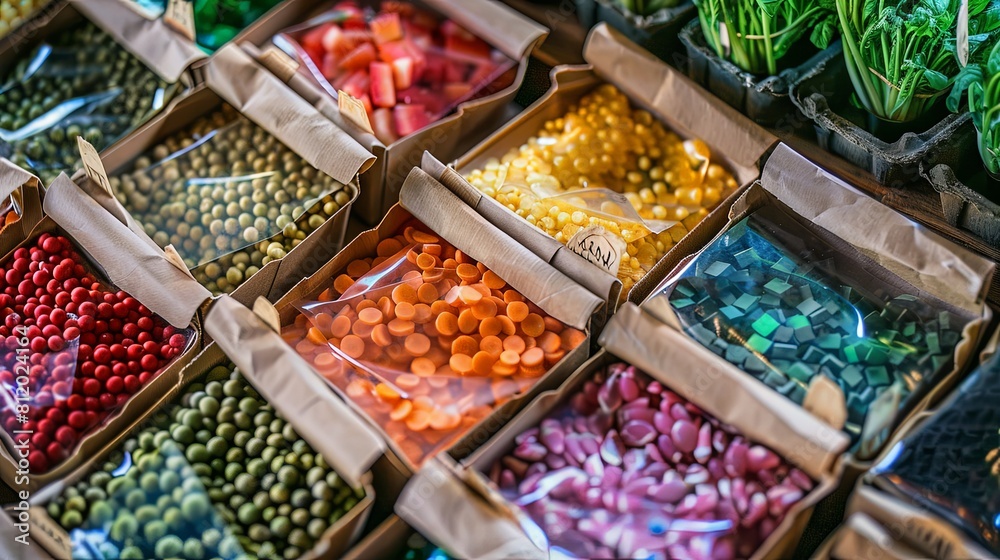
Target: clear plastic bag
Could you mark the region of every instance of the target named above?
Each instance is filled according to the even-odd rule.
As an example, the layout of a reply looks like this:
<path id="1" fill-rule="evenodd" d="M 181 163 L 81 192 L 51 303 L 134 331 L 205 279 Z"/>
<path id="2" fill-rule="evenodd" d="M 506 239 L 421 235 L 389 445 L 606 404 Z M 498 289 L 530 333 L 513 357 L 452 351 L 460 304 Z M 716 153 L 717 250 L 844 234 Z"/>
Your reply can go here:
<path id="1" fill-rule="evenodd" d="M 4 319 L 0 327 L 0 414 L 6 446 L 14 456 L 25 449 L 31 472 L 43 475 L 77 452 L 78 445 L 124 406 L 132 396 L 153 380 L 194 342 L 193 330 L 175 329 L 127 294 L 101 280 L 65 236 L 45 233 L 15 250 L 0 268 L 0 306 Z M 30 292 L 31 296 L 18 304 L 19 299 Z M 32 271 L 39 261 L 46 263 Z"/>
<path id="2" fill-rule="evenodd" d="M 449 114 L 461 103 L 500 91 L 514 82 L 516 62 L 448 20 L 404 2 L 383 2 L 379 12 L 352 2 L 342 2 L 331 10 L 275 36 L 274 43 L 299 62 L 303 72 L 335 98 L 341 89 L 364 103 L 377 138 L 387 144 L 417 131 Z"/>
<path id="3" fill-rule="evenodd" d="M 969 314 L 912 288 L 845 243 L 833 243 L 778 209 L 766 206 L 740 222 L 705 249 L 662 293 L 687 334 L 720 356 L 801 405 L 813 377 L 822 374 L 837 383 L 845 394 L 848 417 L 844 430 L 857 441 L 870 406 L 894 384 L 903 394 L 898 411 L 904 411 L 953 368 L 953 355 L 964 328 L 972 319 Z"/>
<path id="4" fill-rule="evenodd" d="M 699 140 L 683 140 L 665 127 L 648 111 L 633 107 L 627 95 L 608 83 L 583 96 L 564 116 L 547 121 L 536 134 L 498 159 L 489 159 L 480 170 L 463 171 L 470 183 L 561 243 L 568 244 L 576 233 L 587 227 L 599 227 L 626 242 L 627 254 L 616 274 L 623 283 L 622 298 L 627 298 L 629 291 L 654 265 L 725 197 L 738 187 L 734 177 L 714 159 L 707 145 Z"/>
<path id="5" fill-rule="evenodd" d="M 329 466 L 230 365 L 214 367 L 203 380 L 190 386 L 176 402 L 154 413 L 151 419 L 84 477 L 69 485 L 45 505 L 47 514 L 69 533 L 74 558 L 110 559 L 125 558 L 298 558 L 327 536 L 328 529 L 364 497 L 363 490 L 352 490 Z"/>
<path id="6" fill-rule="evenodd" d="M 230 292 L 270 261 L 281 258 L 311 232 L 349 203 L 352 197 L 348 188 L 315 168 L 268 133 L 228 105 L 198 120 L 188 128 L 169 137 L 134 162 L 132 171 L 111 177 L 110 182 L 119 200 L 159 246 L 172 244 L 199 281 L 217 293 Z"/>
<path id="7" fill-rule="evenodd" d="M 550 317 L 482 265 L 458 251 L 415 221 L 404 227 L 401 235 L 381 241 L 377 258 L 354 261 L 316 301 L 305 301 L 294 304 L 303 313 L 283 333 L 285 340 L 314 365 L 318 372 L 367 412 L 399 446 L 415 465 L 449 446 L 494 409 L 530 388 L 536 381 L 586 338 L 583 333 Z"/>
<path id="8" fill-rule="evenodd" d="M 196 42 L 205 51 L 211 53 L 231 40 L 245 28 L 255 22 L 269 10 L 281 2 L 278 0 L 192 0 Z M 133 0 L 140 11 L 151 18 L 159 18 L 165 12 L 166 0 Z"/>
<path id="9" fill-rule="evenodd" d="M 18 194 L 16 192 L 4 201 L 0 201 L 0 233 L 8 226 L 19 221 L 22 213 L 20 202 L 18 198 Z"/>
<path id="10" fill-rule="evenodd" d="M 618 362 L 598 371 L 564 404 L 552 411 L 540 424 L 515 437 L 515 449 L 492 466 L 489 475 L 504 497 L 526 514 L 521 521 L 538 542 L 545 542 L 552 558 L 749 558 L 778 526 L 789 510 L 815 486 L 808 476 L 766 448 L 754 444 L 633 367 Z"/>
<path id="11" fill-rule="evenodd" d="M 71 171 L 78 165 L 79 155 L 76 137 L 82 136 L 100 151 L 161 110 L 180 89 L 178 85 L 167 83 L 116 44 L 113 38 L 87 22 L 67 32 L 52 37 L 16 64 L 8 74 L 0 78 L 0 107 L 7 107 L 0 117 L 0 139 L 12 149 L 11 159 L 17 164 L 31 169 L 47 183 L 62 171 Z"/>
<path id="12" fill-rule="evenodd" d="M 1000 511 L 1000 486 L 996 483 L 1000 469 L 1000 410 L 994 397 L 1000 398 L 1000 358 L 995 356 L 979 366 L 935 414 L 895 446 L 873 470 L 876 484 L 925 508 L 965 531 L 967 536 L 985 545 L 991 552 L 1000 556 L 1000 528 L 996 525 Z"/>

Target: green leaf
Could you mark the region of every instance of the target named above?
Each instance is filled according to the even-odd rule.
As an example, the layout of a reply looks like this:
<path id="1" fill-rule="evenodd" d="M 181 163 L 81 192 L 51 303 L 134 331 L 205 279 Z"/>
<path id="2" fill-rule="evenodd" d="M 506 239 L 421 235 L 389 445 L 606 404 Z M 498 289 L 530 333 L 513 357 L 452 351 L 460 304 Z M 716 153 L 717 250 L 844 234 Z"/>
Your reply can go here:
<path id="1" fill-rule="evenodd" d="M 998 42 L 992 49 L 986 61 L 987 72 L 991 75 L 995 75 L 1000 73 L 1000 42 Z"/>
<path id="2" fill-rule="evenodd" d="M 976 64 L 970 64 L 961 70 L 955 79 L 953 87 L 946 101 L 946 105 L 949 110 L 958 114 L 960 110 L 961 99 L 966 90 L 975 84 L 979 84 L 980 88 L 983 80 L 983 75 L 982 68 Z M 971 111 L 976 108 L 970 107 Z"/>
<path id="3" fill-rule="evenodd" d="M 762 11 L 772 18 L 776 16 L 781 5 L 789 0 L 756 0 L 756 2 Z"/>
<path id="4" fill-rule="evenodd" d="M 810 40 L 818 49 L 826 49 L 830 44 L 837 30 L 835 17 L 832 16 L 816 23 L 810 36 Z"/>
<path id="5" fill-rule="evenodd" d="M 931 69 L 926 69 L 923 75 L 929 87 L 934 90 L 941 91 L 948 87 L 949 79 L 944 73 Z"/>

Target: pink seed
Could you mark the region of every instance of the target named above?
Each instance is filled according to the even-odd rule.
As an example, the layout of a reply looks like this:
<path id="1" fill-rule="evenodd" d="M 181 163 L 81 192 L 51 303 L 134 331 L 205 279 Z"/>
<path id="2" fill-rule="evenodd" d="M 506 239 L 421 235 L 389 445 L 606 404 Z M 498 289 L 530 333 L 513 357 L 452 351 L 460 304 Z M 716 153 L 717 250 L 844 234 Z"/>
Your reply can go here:
<path id="1" fill-rule="evenodd" d="M 527 430 L 516 436 L 514 441 L 516 445 L 520 445 L 525 442 L 532 441 L 536 441 L 539 433 L 539 427 L 534 427 Z"/>
<path id="2" fill-rule="evenodd" d="M 660 435 L 657 439 L 657 446 L 664 458 L 669 461 L 673 461 L 673 458 L 677 451 L 669 435 Z"/>
<path id="3" fill-rule="evenodd" d="M 813 487 L 813 482 L 804 472 L 796 468 L 793 468 L 789 471 L 788 478 L 791 482 L 804 491 L 809 492 Z"/>
<path id="4" fill-rule="evenodd" d="M 746 465 L 747 461 L 746 456 L 748 450 L 746 444 L 739 440 L 734 440 L 724 454 L 724 466 L 727 473 L 732 477 L 743 477 L 746 473 Z"/>
<path id="5" fill-rule="evenodd" d="M 768 514 L 768 504 L 767 497 L 762 493 L 755 493 L 750 498 L 748 510 L 741 523 L 745 527 L 752 527 L 762 520 Z"/>
<path id="6" fill-rule="evenodd" d="M 642 447 L 649 443 L 653 442 L 657 436 L 657 431 L 652 425 L 646 422 L 638 420 L 633 420 L 624 424 L 621 431 L 621 437 L 623 442 L 630 447 Z"/>
<path id="7" fill-rule="evenodd" d="M 712 448 L 711 444 L 712 440 L 712 429 L 710 423 L 704 423 L 701 427 L 698 433 L 697 446 L 694 451 L 694 457 L 700 464 L 706 464 L 712 453 Z"/>
<path id="8" fill-rule="evenodd" d="M 559 422 L 553 419 L 546 419 L 541 423 L 540 438 L 541 442 L 551 453 L 562 454 L 565 450 L 565 434 Z"/>
<path id="9" fill-rule="evenodd" d="M 670 407 L 670 413 L 674 420 L 685 420 L 690 422 L 692 418 L 682 403 L 679 402 Z"/>
<path id="10" fill-rule="evenodd" d="M 655 428 L 661 433 L 665 434 L 669 434 L 674 422 L 673 418 L 668 413 L 662 412 L 656 412 L 654 415 L 654 419 L 653 423 Z"/>
<path id="11" fill-rule="evenodd" d="M 748 450 L 747 455 L 747 469 L 752 472 L 764 470 L 772 470 L 778 467 L 781 462 L 780 458 L 770 450 L 759 445 L 755 445 Z"/>
<path id="12" fill-rule="evenodd" d="M 627 402 L 633 401 L 639 397 L 640 393 L 639 387 L 633 376 L 623 375 L 619 380 L 619 391 L 623 399 Z"/>
<path id="13" fill-rule="evenodd" d="M 600 446 L 600 453 L 601 457 L 607 464 L 617 466 L 622 464 L 622 456 L 624 452 L 624 445 L 615 430 L 610 430 Z"/>
<path id="14" fill-rule="evenodd" d="M 690 453 L 697 447 L 698 432 L 691 420 L 677 419 L 671 430 L 671 438 L 677 449 L 683 453 Z"/>
<path id="15" fill-rule="evenodd" d="M 519 478 L 523 478 L 528 467 L 527 464 L 511 456 L 506 456 L 501 459 L 503 466 L 509 469 Z"/>
<path id="16" fill-rule="evenodd" d="M 515 448 L 513 452 L 514 456 L 520 459 L 528 461 L 539 461 L 543 459 L 548 452 L 545 446 L 535 442 L 525 442 Z"/>

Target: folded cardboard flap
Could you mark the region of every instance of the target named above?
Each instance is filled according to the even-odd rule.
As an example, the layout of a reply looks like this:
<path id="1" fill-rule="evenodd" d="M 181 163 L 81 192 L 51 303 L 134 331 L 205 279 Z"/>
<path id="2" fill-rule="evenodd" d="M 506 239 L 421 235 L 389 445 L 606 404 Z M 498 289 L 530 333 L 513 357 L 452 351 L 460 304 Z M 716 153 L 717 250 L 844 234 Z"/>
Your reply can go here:
<path id="1" fill-rule="evenodd" d="M 212 296 L 207 290 L 168 261 L 162 251 L 154 250 L 85 193 L 63 173 L 47 189 L 42 208 L 73 240 L 101 265 L 114 285 L 130 294 L 175 327 L 184 328 L 191 324 L 200 305 Z"/>
<path id="2" fill-rule="evenodd" d="M 448 188 L 455 195 L 485 218 L 490 223 L 495 225 L 544 261 L 575 280 L 593 293 L 605 298 L 614 305 L 621 290 L 621 282 L 576 254 L 554 239 L 504 208 L 496 201 L 484 195 L 464 179 L 458 172 L 442 163 L 425 151 L 422 160 L 421 168 Z"/>
<path id="3" fill-rule="evenodd" d="M 741 185 L 755 179 L 758 174 L 758 165 L 764 155 L 778 142 L 777 138 L 734 109 L 705 91 L 689 79 L 629 40 L 605 23 L 600 23 L 591 30 L 584 48 L 584 58 L 592 64 L 595 72 L 647 107 L 669 117 L 671 127 L 683 136 L 699 138 L 728 157 L 740 169 L 732 169 Z"/>
<path id="4" fill-rule="evenodd" d="M 20 217 L 17 221 L 6 228 L 0 222 L 0 256 L 4 255 L 19 244 L 30 232 L 42 217 L 40 194 L 41 183 L 38 178 L 4 158 L 0 158 L 0 208 L 13 196 L 19 201 Z"/>
<path id="5" fill-rule="evenodd" d="M 206 66 L 205 83 L 241 113 L 269 132 L 315 167 L 342 183 L 348 183 L 374 163 L 375 157 L 348 134 L 327 118 L 321 118 L 316 109 L 296 94 L 271 73 L 258 64 L 237 45 L 230 44 L 217 51 Z"/>
<path id="6" fill-rule="evenodd" d="M 424 4 L 458 23 L 461 27 L 488 43 L 516 61 L 530 54 L 531 50 L 548 34 L 549 30 L 536 22 L 499 2 L 488 0 L 464 0 L 458 3 L 451 0 L 423 0 Z"/>
<path id="7" fill-rule="evenodd" d="M 397 501 L 395 511 L 398 516 L 432 542 L 442 547 L 457 558 L 473 558 L 487 560 L 510 558 L 525 559 L 546 559 L 549 555 L 533 543 L 515 520 L 487 503 L 469 488 L 445 458 L 435 457 L 414 474 Z"/>
<path id="8" fill-rule="evenodd" d="M 870 560 L 905 560 L 927 558 L 926 554 L 920 553 L 904 543 L 894 540 L 884 527 L 867 515 L 859 513 L 848 517 L 832 537 L 833 541 L 826 557 L 837 559 L 864 558 Z"/>
<path id="9" fill-rule="evenodd" d="M 783 144 L 778 146 L 769 158 L 761 179 L 761 185 L 794 212 L 846 241 L 883 267 L 912 285 L 977 316 L 983 315 L 986 294 L 996 265 L 930 231 L 855 189 Z"/>
<path id="10" fill-rule="evenodd" d="M 251 310 L 226 295 L 213 302 L 205 320 L 204 329 L 240 370 L 278 411 L 295 424 L 296 428 L 351 485 L 357 487 L 375 462 L 385 451 L 385 444 L 370 426 L 349 409 L 348 405 L 334 395 L 308 364 Z"/>
<path id="11" fill-rule="evenodd" d="M 191 64 L 208 57 L 197 46 L 169 28 L 162 19 L 147 19 L 133 9 L 123 9 L 122 0 L 69 0 L 70 4 L 114 38 L 116 42 L 140 60 L 149 68 L 169 82 L 174 83 L 181 79 L 183 73 Z"/>
<path id="12" fill-rule="evenodd" d="M 860 484 L 848 504 L 846 515 L 851 516 L 863 513 L 884 527 L 893 540 L 899 541 L 919 551 L 919 556 L 942 559 L 977 558 L 990 558 L 995 556 L 966 535 L 963 531 L 931 513 L 925 509 L 902 501 L 873 487 Z"/>
<path id="13" fill-rule="evenodd" d="M 443 185 L 421 169 L 414 168 L 405 181 L 400 193 L 400 204 L 426 225 L 462 251 L 479 260 L 521 293 L 556 319 L 581 330 L 586 329 L 592 315 L 603 305 L 605 301 L 547 264 L 487 221 Z"/>
<path id="14" fill-rule="evenodd" d="M 620 308 L 608 324 L 598 343 L 610 352 L 643 370 L 701 408 L 724 424 L 735 426 L 749 439 L 768 447 L 800 468 L 816 481 L 834 471 L 838 457 L 848 448 L 849 440 L 845 434 L 828 426 L 783 396 L 732 366 L 681 333 L 649 316 L 630 303 Z"/>

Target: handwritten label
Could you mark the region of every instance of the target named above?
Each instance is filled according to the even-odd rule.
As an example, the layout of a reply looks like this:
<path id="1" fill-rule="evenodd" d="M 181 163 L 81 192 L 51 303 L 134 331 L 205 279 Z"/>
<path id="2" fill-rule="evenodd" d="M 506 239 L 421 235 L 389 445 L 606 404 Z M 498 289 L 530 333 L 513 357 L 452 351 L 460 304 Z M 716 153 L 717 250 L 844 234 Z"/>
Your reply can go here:
<path id="1" fill-rule="evenodd" d="M 172 244 L 168 244 L 163 250 L 166 257 L 169 262 L 193 279 L 195 279 L 181 257 Z"/>
<path id="2" fill-rule="evenodd" d="M 280 333 L 280 316 L 273 304 L 264 297 L 260 295 L 255 301 L 253 307 L 253 312 L 270 328 L 274 331 Z"/>
<path id="3" fill-rule="evenodd" d="M 282 51 L 276 47 L 272 46 L 259 55 L 259 61 L 281 80 L 287 83 L 294 75 L 298 69 L 298 63 Z"/>
<path id="4" fill-rule="evenodd" d="M 572 236 L 567 245 L 570 250 L 581 256 L 589 262 L 598 266 L 613 276 L 617 276 L 622 257 L 625 253 L 627 245 L 623 239 L 599 226 L 592 226 L 582 229 Z"/>
<path id="5" fill-rule="evenodd" d="M 368 116 L 363 103 L 358 99 L 343 90 L 338 90 L 338 106 L 341 113 L 346 118 L 364 130 L 370 133 L 374 133 L 373 129 L 369 121 Z"/>
<path id="6" fill-rule="evenodd" d="M 189 0 L 169 0 L 163 17 L 164 23 L 171 27 L 176 31 L 191 40 L 195 40 L 195 29 L 193 3 Z"/>
<path id="7" fill-rule="evenodd" d="M 885 441 L 895 420 L 902 396 L 902 387 L 898 383 L 893 385 L 876 398 L 869 407 L 862 430 L 862 439 L 859 451 L 859 455 L 863 457 L 870 457 Z"/>
<path id="8" fill-rule="evenodd" d="M 960 65 L 964 67 L 968 64 L 969 52 L 969 11 L 968 0 L 961 0 L 957 23 L 957 53 Z"/>
<path id="9" fill-rule="evenodd" d="M 802 404 L 803 408 L 836 430 L 842 430 L 847 418 L 847 412 L 845 396 L 839 385 L 824 375 L 817 375 L 812 378 L 805 398 Z"/>
<path id="10" fill-rule="evenodd" d="M 79 150 L 85 171 L 90 180 L 99 185 L 114 199 L 115 195 L 109 181 L 105 168 L 96 148 L 81 136 L 77 137 Z"/>

